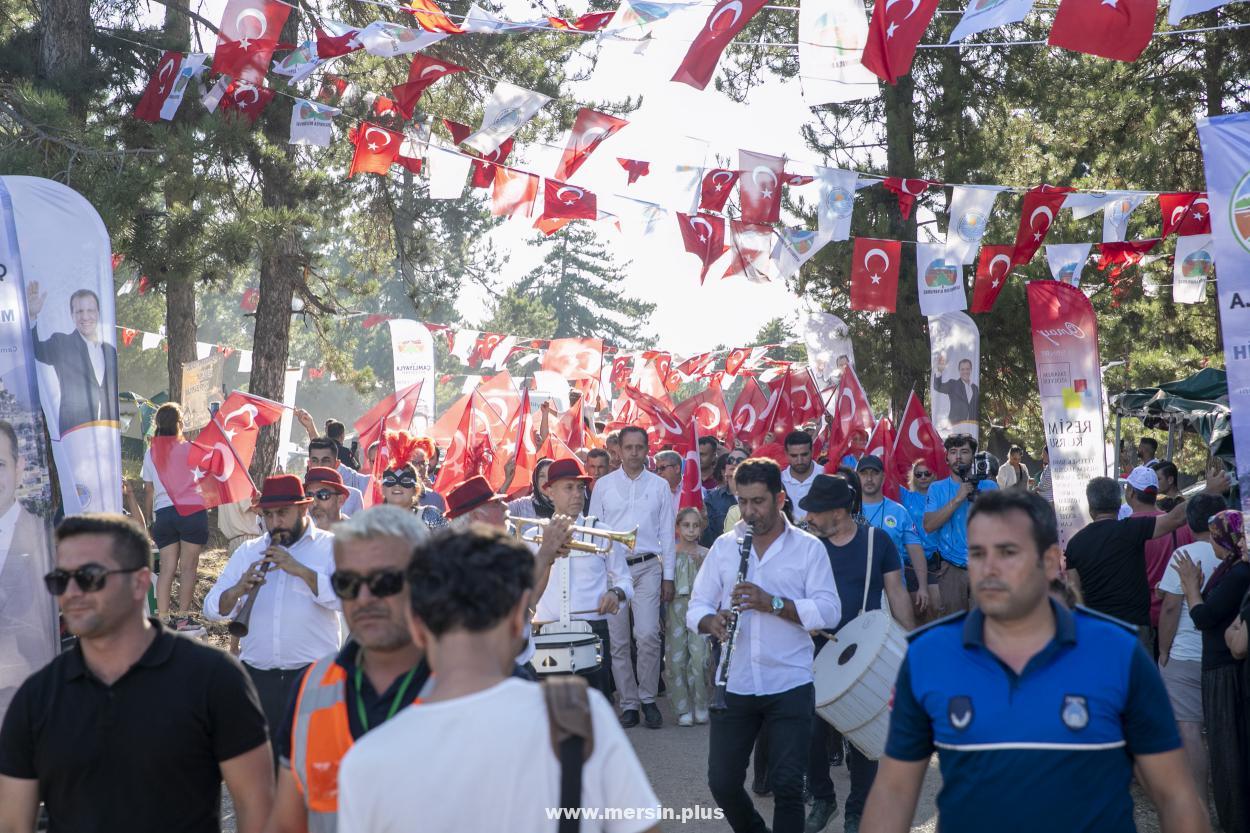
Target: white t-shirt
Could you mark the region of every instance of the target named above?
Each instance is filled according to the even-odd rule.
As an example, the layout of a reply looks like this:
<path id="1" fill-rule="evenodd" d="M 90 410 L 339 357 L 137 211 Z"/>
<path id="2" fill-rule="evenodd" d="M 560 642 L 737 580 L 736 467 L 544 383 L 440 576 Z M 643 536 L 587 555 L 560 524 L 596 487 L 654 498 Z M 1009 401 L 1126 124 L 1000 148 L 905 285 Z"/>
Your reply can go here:
<path id="1" fill-rule="evenodd" d="M 1157 586 L 1161 591 L 1182 596 L 1178 625 L 1169 654 L 1169 660 L 1201 661 L 1202 655 L 1202 642 L 1201 635 L 1193 625 L 1178 572 L 1175 567 L 1174 559 L 1180 554 L 1185 553 L 1201 568 L 1204 582 L 1208 580 L 1221 562 L 1210 543 L 1203 541 L 1197 541 L 1176 549 L 1169 564 Z"/>
<path id="2" fill-rule="evenodd" d="M 541 685 L 510 677 L 489 689 L 453 700 L 409 706 L 384 725 L 362 737 L 344 757 L 339 775 L 338 833 L 464 833 L 468 831 L 512 830 L 533 833 L 558 830 L 560 766 L 552 748 Z M 659 802 L 608 701 L 595 691 L 590 692 L 595 749 L 583 769 L 582 807 L 631 809 L 632 819 L 581 820 L 582 833 L 638 833 L 657 825 Z"/>
<path id="3" fill-rule="evenodd" d="M 153 489 L 153 512 L 174 505 L 161 481 L 152 459 L 150 447 L 145 453 L 141 470 L 141 479 L 151 484 Z"/>

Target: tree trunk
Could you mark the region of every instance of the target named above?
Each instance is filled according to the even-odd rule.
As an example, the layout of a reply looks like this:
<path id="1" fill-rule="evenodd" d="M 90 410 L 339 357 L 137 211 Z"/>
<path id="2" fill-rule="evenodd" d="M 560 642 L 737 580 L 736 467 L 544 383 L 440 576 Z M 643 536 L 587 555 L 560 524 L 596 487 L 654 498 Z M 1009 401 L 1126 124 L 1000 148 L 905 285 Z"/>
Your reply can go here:
<path id="1" fill-rule="evenodd" d="M 186 270 L 185 263 L 168 264 L 164 272 L 166 304 L 166 335 L 168 350 L 167 366 L 169 399 L 177 401 L 181 398 L 182 364 L 197 358 L 196 339 L 198 327 L 196 319 L 195 277 Z M 190 164 L 190 158 L 182 154 L 175 154 L 165 160 L 170 170 L 164 184 L 166 213 L 172 215 L 193 198 L 189 191 L 195 180 Z M 167 5 L 163 27 L 169 47 L 185 51 L 190 48 L 190 18 Z M 168 0 L 171 6 L 189 7 L 189 0 Z"/>
<path id="2" fill-rule="evenodd" d="M 40 0 L 39 8 L 40 22 L 40 35 L 37 59 L 39 77 L 67 97 L 71 112 L 81 120 L 85 120 L 87 108 L 83 76 L 90 58 L 90 43 L 93 29 L 89 0 Z"/>
<path id="3" fill-rule="evenodd" d="M 1204 52 L 1204 81 L 1207 117 L 1211 117 L 1223 114 L 1224 81 L 1223 68 L 1225 53 L 1225 44 L 1221 32 L 1209 32 L 1207 35 L 1206 48 Z"/>

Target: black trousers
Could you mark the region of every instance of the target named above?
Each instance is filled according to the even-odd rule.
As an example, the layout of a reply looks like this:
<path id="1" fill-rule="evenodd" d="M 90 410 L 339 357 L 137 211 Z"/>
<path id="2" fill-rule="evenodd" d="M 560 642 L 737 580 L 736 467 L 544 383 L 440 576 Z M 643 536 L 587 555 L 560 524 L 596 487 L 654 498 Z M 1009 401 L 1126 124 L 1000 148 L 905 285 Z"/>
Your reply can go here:
<path id="1" fill-rule="evenodd" d="M 745 787 L 746 770 L 757 736 L 764 734 L 768 740 L 767 780 L 774 793 L 773 833 L 802 833 L 805 821 L 805 809 L 802 797 L 803 781 L 814 707 L 814 687 L 811 683 L 777 694 L 753 696 L 726 693 L 726 710 L 711 712 L 708 772 L 709 786 L 716 803 L 724 812 L 726 820 L 735 833 L 765 833 L 769 829 L 757 811 Z"/>
<path id="2" fill-rule="evenodd" d="M 808 786 L 813 798 L 817 800 L 832 800 L 836 798 L 835 788 L 830 776 L 829 747 L 831 742 L 842 743 L 842 737 L 834 728 L 819 716 L 813 715 L 812 731 L 807 770 Z M 851 788 L 844 807 L 845 816 L 862 816 L 867 797 L 878 769 L 878 762 L 869 759 L 852 744 L 848 744 L 848 750 L 845 758 L 851 781 Z"/>
<path id="3" fill-rule="evenodd" d="M 270 737 L 275 736 L 277 728 L 285 719 L 289 703 L 295 689 L 308 666 L 306 665 L 294 670 L 268 669 L 259 669 L 244 663 L 245 668 L 257 691 L 261 707 L 269 727 Z"/>
<path id="4" fill-rule="evenodd" d="M 597 689 L 611 700 L 612 688 L 612 682 L 610 644 L 609 627 L 606 619 L 599 620 L 585 620 L 590 626 L 593 633 L 601 639 L 601 662 L 599 667 L 592 671 L 578 671 L 577 675 L 585 678 L 590 686 Z M 541 679 L 541 675 L 537 674 L 532 661 L 526 666 L 533 674 L 535 679 Z"/>

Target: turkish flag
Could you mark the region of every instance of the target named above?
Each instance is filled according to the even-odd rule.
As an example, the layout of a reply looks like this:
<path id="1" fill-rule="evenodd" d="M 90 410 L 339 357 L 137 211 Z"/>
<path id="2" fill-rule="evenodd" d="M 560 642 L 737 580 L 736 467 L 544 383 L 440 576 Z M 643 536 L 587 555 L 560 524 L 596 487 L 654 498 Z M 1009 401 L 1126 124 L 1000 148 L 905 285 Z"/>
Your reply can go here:
<path id="1" fill-rule="evenodd" d="M 346 55 L 364 48 L 356 39 L 359 30 L 352 28 L 339 35 L 331 35 L 319 27 L 315 29 L 316 56 L 323 60 Z"/>
<path id="2" fill-rule="evenodd" d="M 983 245 L 981 248 L 974 281 L 974 293 L 971 308 L 971 313 L 985 313 L 991 310 L 1000 292 L 1005 285 L 1013 267 L 1011 255 L 1014 247 L 1010 245 Z"/>
<path id="3" fill-rule="evenodd" d="M 604 346 L 601 338 L 568 338 L 552 339 L 548 344 L 542 358 L 541 369 L 557 373 L 569 381 L 585 378 L 598 379 L 602 369 Z"/>
<path id="4" fill-rule="evenodd" d="M 406 82 L 392 87 L 398 107 L 406 119 L 412 118 L 414 108 L 424 91 L 439 80 L 449 75 L 466 71 L 465 67 L 418 53 L 412 60 Z M 466 126 L 463 138 L 467 137 L 471 132 Z"/>
<path id="5" fill-rule="evenodd" d="M 700 279 L 701 284 L 705 280 L 708 270 L 714 262 L 720 258 L 728 248 L 725 244 L 725 219 L 716 215 L 703 213 L 692 216 L 678 212 L 676 214 L 685 250 L 699 258 L 702 264 Z"/>
<path id="6" fill-rule="evenodd" d="M 502 142 L 497 148 L 479 159 L 474 160 L 471 167 L 472 175 L 471 186 L 475 188 L 492 187 L 496 177 L 497 163 L 502 164 L 507 158 L 513 148 L 514 139 L 510 137 Z M 444 118 L 442 122 L 451 135 L 455 144 L 460 145 L 473 131 L 469 126 Z M 510 171 L 511 177 L 532 176 L 518 171 Z M 537 192 L 537 177 L 533 177 L 534 197 Z M 470 156 L 479 156 L 475 151 L 467 151 Z M 527 204 L 532 208 L 533 199 Z M 531 212 L 527 212 L 524 216 L 531 216 Z M 503 216 L 501 213 L 494 216 Z"/>
<path id="7" fill-rule="evenodd" d="M 246 119 L 249 123 L 254 124 L 262 112 L 275 96 L 275 90 L 254 86 L 245 82 L 236 81 L 229 84 L 220 102 L 220 106 L 223 111 L 233 112 Z"/>
<path id="8" fill-rule="evenodd" d="M 352 425 L 358 436 L 360 445 L 367 453 L 368 448 L 381 439 L 384 430 L 409 430 L 420 398 L 422 382 L 417 382 L 400 391 L 390 394 L 382 399 Z"/>
<path id="9" fill-rule="evenodd" d="M 404 10 L 414 15 L 417 25 L 422 29 L 428 32 L 452 34 L 462 34 L 465 30 L 459 25 L 454 23 L 434 0 L 410 0 L 409 7 Z"/>
<path id="10" fill-rule="evenodd" d="M 628 179 L 627 184 L 634 184 L 640 177 L 647 176 L 650 172 L 649 161 L 636 160 L 618 157 L 617 161 L 628 174 Z"/>
<path id="11" fill-rule="evenodd" d="M 699 90 L 704 89 L 712 78 L 721 54 L 737 34 L 765 4 L 767 0 L 719 0 L 712 9 L 704 25 L 696 36 L 681 64 L 671 80 L 687 84 Z"/>
<path id="12" fill-rule="evenodd" d="M 316 96 L 317 100 L 332 105 L 337 104 L 342 98 L 349 86 L 349 82 L 344 78 L 327 72 L 322 78 L 322 82 Z"/>
<path id="13" fill-rule="evenodd" d="M 469 394 L 455 430 L 452 435 L 434 486 L 436 493 L 445 494 L 454 486 L 474 476 L 481 475 L 489 480 L 493 475 L 495 452 L 492 436 L 492 421 L 499 421 L 498 413 L 474 390 Z M 492 487 L 497 489 L 502 483 L 491 482 Z"/>
<path id="14" fill-rule="evenodd" d="M 724 210 L 725 204 L 740 176 L 739 172 L 725 169 L 714 169 L 703 175 L 699 210 L 720 212 Z"/>
<path id="15" fill-rule="evenodd" d="M 1162 238 L 1153 238 L 1144 240 L 1103 243 L 1099 244 L 1100 250 L 1100 256 L 1096 266 L 1100 271 L 1112 267 L 1108 277 L 1118 277 L 1127 267 L 1139 263 L 1145 256 L 1162 242 Z"/>
<path id="16" fill-rule="evenodd" d="M 587 446 L 587 434 L 583 412 L 584 397 L 579 397 L 577 401 L 559 418 L 552 430 L 572 449 L 576 450 Z"/>
<path id="17" fill-rule="evenodd" d="M 540 178 L 532 174 L 499 166 L 495 166 L 491 204 L 491 212 L 493 216 L 520 216 L 528 218 L 532 216 Z"/>
<path id="18" fill-rule="evenodd" d="M 1206 193 L 1187 192 L 1185 193 L 1164 193 L 1159 195 L 1159 202 L 1162 218 L 1162 237 L 1166 238 L 1175 232 L 1179 236 L 1191 236 L 1211 233 L 1210 208 Z"/>
<path id="19" fill-rule="evenodd" d="M 866 238 L 855 238 L 853 254 L 850 295 L 852 309 L 879 312 L 895 312 L 897 302 L 899 267 L 901 259 L 901 242 L 896 240 L 885 240 Z"/>
<path id="20" fill-rule="evenodd" d="M 875 421 L 868 398 L 852 367 L 848 365 L 841 373 L 833 402 L 832 413 L 835 437 L 848 442 L 857 430 L 866 438 L 874 427 Z"/>
<path id="21" fill-rule="evenodd" d="M 532 417 L 530 411 L 529 390 L 525 389 L 519 394 L 520 402 L 508 432 L 498 447 L 489 479 L 492 483 L 507 483 L 507 464 L 512 460 L 512 475 L 506 491 L 509 498 L 530 492 L 533 471 L 538 459 L 538 452 L 531 429 Z"/>
<path id="22" fill-rule="evenodd" d="M 900 211 L 904 220 L 908 219 L 917 197 L 921 195 L 930 188 L 943 186 L 940 182 L 921 179 L 911 179 L 896 177 L 889 177 L 882 182 L 883 186 L 888 190 L 897 195 Z"/>
<path id="23" fill-rule="evenodd" d="M 741 205 L 740 220 L 744 223 L 757 224 L 778 223 L 781 202 L 781 178 L 783 174 L 784 158 L 743 150 L 739 150 L 740 168 L 739 191 Z"/>
<path id="24" fill-rule="evenodd" d="M 229 0 L 224 11 L 218 33 L 218 40 L 212 63 L 213 72 L 258 86 L 262 85 L 282 29 L 292 9 L 291 5 L 273 0 Z"/>
<path id="25" fill-rule="evenodd" d="M 544 439 L 537 453 L 539 460 L 544 458 L 554 460 L 577 458 L 576 453 L 553 432 L 549 432 Z"/>
<path id="26" fill-rule="evenodd" d="M 938 0 L 912 0 L 908 3 L 897 0 L 876 0 L 870 22 L 867 40 L 861 61 L 864 66 L 888 83 L 895 84 L 898 78 L 909 73 L 916 49 L 938 6 Z"/>
<path id="27" fill-rule="evenodd" d="M 705 376 L 714 356 L 713 352 L 706 352 L 689 357 L 679 363 L 674 369 L 676 373 L 680 375 L 681 381 L 690 381 L 694 378 Z"/>
<path id="28" fill-rule="evenodd" d="M 576 186 L 572 186 L 558 180 L 546 179 L 544 183 L 544 207 L 542 219 L 582 219 L 593 220 L 598 218 L 596 194 Z"/>
<path id="29" fill-rule="evenodd" d="M 584 14 L 572 21 L 567 20 L 563 18 L 550 16 L 547 18 L 552 27 L 558 30 L 574 30 L 584 32 L 593 32 L 605 28 L 616 13 L 615 11 L 608 11 Z"/>
<path id="30" fill-rule="evenodd" d="M 213 423 L 234 448 L 245 469 L 250 467 L 254 456 L 260 428 L 278 422 L 282 417 L 284 406 L 278 402 L 235 390 L 229 394 L 213 418 Z M 202 431 L 197 439 L 204 437 Z"/>
<path id="31" fill-rule="evenodd" d="M 502 431 L 499 423 L 492 423 L 496 432 L 494 438 L 497 445 L 503 441 L 506 435 L 506 426 L 511 424 L 515 419 L 516 413 L 521 406 L 522 398 L 510 373 L 506 370 L 478 384 L 476 391 L 499 416 L 503 425 Z"/>
<path id="32" fill-rule="evenodd" d="M 637 379 L 634 387 L 644 393 L 672 407 L 668 396 L 669 390 L 667 382 L 671 364 L 670 358 L 667 353 L 658 353 L 653 351 L 643 352 L 641 358 L 645 361 L 637 373 Z"/>
<path id="33" fill-rule="evenodd" d="M 1021 217 L 1013 250 L 1012 259 L 1012 266 L 1027 264 L 1041 246 L 1067 194 L 1076 189 L 1069 187 L 1059 187 L 1043 184 L 1029 190 L 1024 197 Z"/>
<path id="34" fill-rule="evenodd" d="M 950 473 L 946 460 L 942 439 L 934 427 L 919 398 L 913 390 L 908 399 L 894 440 L 893 457 L 895 475 L 900 483 L 907 483 L 911 467 L 919 460 L 924 460 L 934 473 L 934 481 L 948 477 Z"/>
<path id="35" fill-rule="evenodd" d="M 247 469 L 228 439 L 224 436 L 216 422 L 210 422 L 192 442 L 169 436 L 154 437 L 151 446 L 152 460 L 162 484 L 179 515 L 190 515 L 202 510 L 250 498 L 258 494 Z"/>
<path id="36" fill-rule="evenodd" d="M 825 408 L 819 388 L 810 370 L 806 369 L 791 374 L 790 385 L 790 398 L 793 420 L 796 426 L 800 426 L 810 421 L 816 420 L 825 414 Z"/>
<path id="37" fill-rule="evenodd" d="M 607 425 L 608 430 L 614 430 L 629 425 L 641 425 L 645 418 L 636 404 L 626 396 L 620 396 L 615 399 L 611 412 L 611 416 Z"/>
<path id="38" fill-rule="evenodd" d="M 699 454 L 699 439 L 698 420 L 692 419 L 688 421 L 688 427 L 679 498 L 678 509 L 692 508 L 703 509 L 704 503 Z"/>
<path id="39" fill-rule="evenodd" d="M 791 370 L 787 367 L 783 374 L 770 385 L 769 398 L 760 416 L 758 428 L 762 433 L 764 441 L 779 442 L 796 427 L 791 392 Z M 767 438 L 770 433 L 773 439 Z"/>
<path id="40" fill-rule="evenodd" d="M 1054 21 L 1048 41 L 1050 45 L 1111 59 L 1130 62 L 1136 60 L 1149 43 L 1153 33 L 1157 10 L 1157 0 L 1061 0 Z"/>
<path id="41" fill-rule="evenodd" d="M 681 422 L 664 402 L 631 386 L 626 386 L 624 390 L 625 396 L 634 401 L 642 413 L 648 417 L 651 423 L 649 433 L 656 448 L 668 444 L 677 444 L 683 441 L 684 434 Z"/>
<path id="42" fill-rule="evenodd" d="M 441 446 L 448 447 L 454 442 L 455 434 L 467 411 L 473 410 L 482 430 L 489 434 L 493 442 L 498 443 L 507 435 L 508 425 L 492 402 L 482 390 L 478 388 L 464 395 L 454 402 L 429 429 L 429 436 Z"/>
<path id="43" fill-rule="evenodd" d="M 634 361 L 634 354 L 624 354 L 616 356 L 613 360 L 610 381 L 613 387 L 618 388 L 622 388 L 629 383 L 632 377 Z"/>
<path id="44" fill-rule="evenodd" d="M 362 122 L 356 135 L 355 150 L 349 172 L 349 178 L 359 173 L 372 173 L 386 176 L 390 167 L 395 161 L 398 155 L 403 137 L 398 133 L 368 122 Z"/>
<path id="45" fill-rule="evenodd" d="M 893 449 L 895 442 L 891 421 L 888 417 L 884 416 L 877 421 L 875 427 L 866 444 L 866 454 L 876 456 L 882 461 L 884 478 L 882 491 L 885 496 L 895 501 L 899 501 L 899 488 L 901 484 L 893 463 Z"/>
<path id="46" fill-rule="evenodd" d="M 728 266 L 721 279 L 726 279 L 740 275 L 755 283 L 767 282 L 776 275 L 775 265 L 771 258 L 774 230 L 773 226 L 766 224 L 751 224 L 730 220 L 730 247 L 732 251 Z"/>
<path id="47" fill-rule="evenodd" d="M 601 143 L 628 125 L 629 121 L 583 107 L 578 112 L 566 147 L 554 175 L 557 180 L 565 180 L 572 176 Z"/>
<path id="48" fill-rule="evenodd" d="M 766 430 L 760 418 L 769 404 L 769 398 L 754 377 L 747 377 L 730 414 L 730 422 L 733 438 L 744 441 L 751 445 L 756 445 L 758 439 Z"/>
<path id="49" fill-rule="evenodd" d="M 160 113 L 166 99 L 173 89 L 184 57 L 180 52 L 166 51 L 162 55 L 152 76 L 133 113 L 136 118 L 150 122 L 155 122 L 161 119 Z"/>
<path id="50" fill-rule="evenodd" d="M 698 430 L 702 436 L 713 436 L 722 442 L 727 442 L 731 434 L 729 414 L 723 397 L 723 393 L 719 384 L 709 384 L 705 389 L 682 401 L 673 410 L 673 415 L 685 424 L 693 420 L 698 423 Z"/>
<path id="51" fill-rule="evenodd" d="M 486 359 L 490 357 L 506 336 L 501 333 L 480 332 L 467 358 L 467 363 L 470 368 L 478 368 Z"/>

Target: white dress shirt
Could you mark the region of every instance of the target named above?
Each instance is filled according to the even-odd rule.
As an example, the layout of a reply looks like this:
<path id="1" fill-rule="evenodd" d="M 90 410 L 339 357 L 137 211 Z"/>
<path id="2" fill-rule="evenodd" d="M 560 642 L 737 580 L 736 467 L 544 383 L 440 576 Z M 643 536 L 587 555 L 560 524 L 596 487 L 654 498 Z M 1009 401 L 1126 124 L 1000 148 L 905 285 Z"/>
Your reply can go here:
<path id="1" fill-rule="evenodd" d="M 0 519 L 0 572 L 3 572 L 4 565 L 12 545 L 12 540 L 15 529 L 22 507 L 20 503 L 15 500 Z M 629 590 L 632 596 L 632 580 Z"/>
<path id="2" fill-rule="evenodd" d="M 330 576 L 334 570 L 332 533 L 318 529 L 308 519 L 303 537 L 285 549 L 298 561 L 317 574 L 317 593 L 313 593 L 305 581 L 275 568 L 266 573 L 266 583 L 257 589 L 248 632 L 240 641 L 240 660 L 258 669 L 294 669 L 338 651 L 340 646 L 340 602 L 331 589 Z M 243 602 L 243 596 L 227 616 L 217 613 L 221 594 L 236 584 L 270 544 L 268 534 L 242 543 L 231 556 L 216 583 L 205 598 L 202 614 L 210 621 L 226 621 L 235 618 Z"/>
<path id="3" fill-rule="evenodd" d="M 801 521 L 806 516 L 807 512 L 799 507 L 800 500 L 806 496 L 812 487 L 817 472 L 814 462 L 809 469 L 807 478 L 803 480 L 798 479 L 792 474 L 790 466 L 782 470 L 781 477 L 783 486 L 792 504 L 792 515 L 795 522 Z"/>
<path id="4" fill-rule="evenodd" d="M 564 572 L 568 571 L 570 584 L 569 611 L 593 611 L 587 614 L 579 613 L 573 617 L 580 620 L 594 620 L 607 619 L 606 615 L 597 612 L 601 597 L 613 587 L 621 588 L 627 602 L 634 594 L 633 580 L 623 553 L 614 547 L 605 555 L 574 552 L 567 557 L 555 559 L 548 582 L 536 607 L 534 622 L 552 622 L 560 619 Z M 578 532 L 575 538 L 580 541 L 603 541 Z M 588 526 L 585 516 L 579 515 L 574 524 L 580 526 Z M 529 542 L 530 549 L 536 553 L 540 545 Z"/>
<path id="5" fill-rule="evenodd" d="M 643 470 L 637 478 L 629 478 L 623 467 L 604 476 L 597 481 L 591 497 L 590 514 L 598 518 L 600 527 L 617 531 L 627 531 L 637 526 L 636 554 L 656 553 L 662 559 L 662 579 L 672 581 L 675 573 L 675 502 L 668 482 L 656 474 Z M 627 549 L 620 543 L 613 545 L 624 556 Z"/>
<path id="6" fill-rule="evenodd" d="M 752 610 L 742 610 L 726 690 L 739 695 L 765 695 L 783 692 L 813 682 L 813 643 L 808 631 L 835 627 L 841 618 L 841 607 L 827 551 L 819 539 L 785 522 L 785 529 L 760 558 L 753 547 L 745 580 L 772 595 L 793 601 L 801 626 L 774 614 Z M 739 541 L 746 533 L 746 524 L 739 522 L 732 531 L 716 539 L 695 578 L 686 618 L 687 628 L 696 632 L 703 617 L 731 607 L 730 595 L 740 567 Z"/>
<path id="7" fill-rule="evenodd" d="M 100 385 L 104 385 L 105 367 L 105 363 L 103 346 L 100 341 L 93 341 L 86 339 L 79 331 L 78 335 L 85 343 L 97 383 Z"/>

